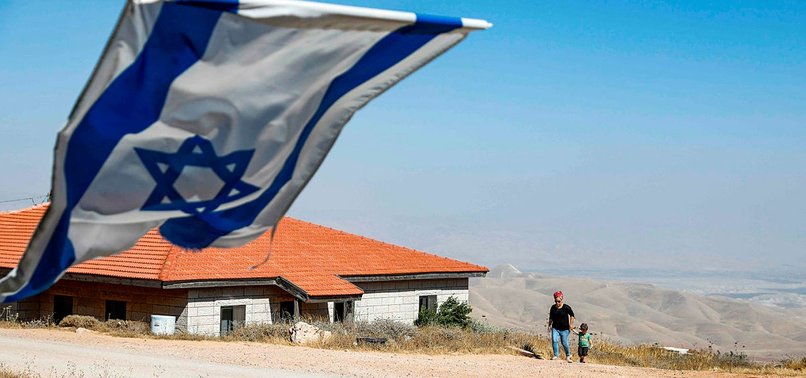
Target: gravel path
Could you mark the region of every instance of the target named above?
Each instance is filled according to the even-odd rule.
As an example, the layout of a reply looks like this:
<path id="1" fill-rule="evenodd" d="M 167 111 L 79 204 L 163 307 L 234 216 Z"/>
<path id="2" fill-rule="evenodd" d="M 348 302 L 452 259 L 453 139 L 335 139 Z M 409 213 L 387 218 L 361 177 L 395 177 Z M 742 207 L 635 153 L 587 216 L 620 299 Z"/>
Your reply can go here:
<path id="1" fill-rule="evenodd" d="M 268 376 L 301 377 L 349 376 L 354 377 L 516 377 L 520 376 L 585 377 L 731 377 L 736 375 L 703 372 L 687 372 L 536 360 L 512 355 L 430 355 L 328 350 L 301 347 L 242 342 L 188 341 L 122 338 L 92 333 L 77 333 L 64 330 L 22 329 L 0 329 L 0 363 L 12 371 L 33 373 L 48 377 L 236 377 L 264 377 Z"/>

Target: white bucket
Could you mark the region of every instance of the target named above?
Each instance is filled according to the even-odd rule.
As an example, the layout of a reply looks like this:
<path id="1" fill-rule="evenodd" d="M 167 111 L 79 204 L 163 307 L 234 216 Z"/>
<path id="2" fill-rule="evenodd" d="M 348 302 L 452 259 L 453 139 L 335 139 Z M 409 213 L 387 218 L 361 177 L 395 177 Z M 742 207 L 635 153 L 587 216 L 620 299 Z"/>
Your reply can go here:
<path id="1" fill-rule="evenodd" d="M 175 316 L 151 315 L 151 332 L 154 334 L 172 335 L 175 331 Z"/>

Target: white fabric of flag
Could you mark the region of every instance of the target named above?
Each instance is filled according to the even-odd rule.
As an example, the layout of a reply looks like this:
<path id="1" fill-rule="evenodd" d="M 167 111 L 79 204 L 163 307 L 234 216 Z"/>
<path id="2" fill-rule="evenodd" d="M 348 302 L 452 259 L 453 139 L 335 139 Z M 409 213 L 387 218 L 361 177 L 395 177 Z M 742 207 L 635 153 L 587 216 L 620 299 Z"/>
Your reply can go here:
<path id="1" fill-rule="evenodd" d="M 179 247 L 196 250 L 211 247 L 241 246 L 276 225 L 320 165 L 345 124 L 358 108 L 460 41 L 472 30 L 491 26 L 484 21 L 295 1 L 257 0 L 242 1 L 222 0 L 173 1 L 129 0 L 95 70 L 59 136 L 55 150 L 52 202 L 16 269 L 0 281 L 0 295 L 5 302 L 17 301 L 47 289 L 73 264 L 127 250 L 150 229 L 157 227 L 165 238 Z"/>

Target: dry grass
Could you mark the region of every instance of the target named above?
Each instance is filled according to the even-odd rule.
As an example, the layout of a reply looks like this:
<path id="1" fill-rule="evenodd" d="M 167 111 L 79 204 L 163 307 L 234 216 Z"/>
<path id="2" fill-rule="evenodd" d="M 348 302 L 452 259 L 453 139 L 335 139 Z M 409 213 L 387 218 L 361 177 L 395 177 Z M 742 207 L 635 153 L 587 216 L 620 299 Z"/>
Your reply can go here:
<path id="1" fill-rule="evenodd" d="M 10 370 L 9 370 L 4 369 L 0 370 L 0 378 L 28 378 L 33 376 L 22 373 L 15 372 Z"/>
<path id="2" fill-rule="evenodd" d="M 290 344 L 289 335 L 289 329 L 291 325 L 287 323 L 264 324 L 251 324 L 235 329 L 232 334 L 223 337 L 222 339 L 229 341 L 240 341 L 265 342 L 275 344 Z"/>
<path id="3" fill-rule="evenodd" d="M 39 377 L 39 375 L 33 373 L 29 367 L 23 371 L 16 371 L 10 368 L 3 363 L 0 363 L 0 378 L 32 378 Z"/>
<path id="4" fill-rule="evenodd" d="M 76 315 L 69 315 L 63 319 L 59 324 L 62 327 L 80 328 L 93 329 L 97 328 L 101 326 L 102 322 L 94 317 L 90 316 Z"/>
<path id="5" fill-rule="evenodd" d="M 223 340 L 225 339 L 214 337 L 187 333 L 179 331 L 172 335 L 157 335 L 151 334 L 149 323 L 143 321 L 123 320 L 113 320 L 101 321 L 92 316 L 74 315 L 70 315 L 61 320 L 58 326 L 61 328 L 68 328 L 75 329 L 82 328 L 119 337 L 140 338 L 145 337 L 162 339 L 181 340 Z M 3 326 L 1 322 L 0 326 Z"/>
<path id="6" fill-rule="evenodd" d="M 781 366 L 785 368 L 802 372 L 806 372 L 806 356 L 799 358 L 795 358 L 791 357 L 786 359 L 781 362 Z"/>
<path id="7" fill-rule="evenodd" d="M 103 322 L 91 316 L 71 315 L 66 317 L 59 323 L 59 327 L 72 328 L 82 328 L 89 329 L 94 331 L 107 333 L 115 336 L 128 337 L 140 337 L 150 333 L 149 324 L 145 322 L 126 320 L 108 320 Z"/>
<path id="8" fill-rule="evenodd" d="M 599 341 L 591 350 L 589 357 L 590 362 L 612 365 L 652 367 L 663 369 L 682 370 L 723 370 L 732 371 L 745 368 L 759 368 L 765 365 L 751 362 L 744 353 L 731 351 L 724 353 L 707 350 L 701 351 L 695 350 L 683 355 L 651 345 L 624 346 L 619 344 Z"/>
<path id="9" fill-rule="evenodd" d="M 360 323 L 353 325 L 327 325 L 323 327 L 334 333 L 330 340 L 319 343 L 313 346 L 329 349 L 370 350 L 404 353 L 449 354 L 517 354 L 510 347 L 514 347 L 533 352 L 545 358 L 552 356 L 551 340 L 546 336 L 511 330 L 483 328 L 479 329 L 430 326 L 418 328 L 411 327 L 413 332 L 389 332 L 390 326 L 384 321 L 378 326 L 371 323 Z M 597 340 L 587 359 L 588 362 L 610 365 L 656 368 L 672 370 L 694 370 L 723 371 L 746 374 L 771 374 L 789 376 L 802 375 L 806 358 L 790 359 L 773 364 L 752 362 L 744 353 L 738 351 L 721 352 L 709 350 L 693 351 L 684 356 L 652 345 L 626 346 L 604 340 Z M 356 344 L 356 337 L 383 337 L 388 339 L 385 344 Z M 572 354 L 576 356 L 576 349 L 573 345 Z"/>
<path id="10" fill-rule="evenodd" d="M 514 347 L 531 351 L 545 358 L 552 355 L 549 337 L 519 331 L 493 328 L 484 324 L 474 323 L 468 328 L 433 326 L 416 327 L 391 320 L 381 320 L 373 322 L 330 323 L 317 319 L 305 319 L 318 327 L 332 333 L 332 338 L 309 346 L 327 349 L 352 350 L 368 350 L 401 353 L 447 354 L 516 354 L 508 347 Z M 656 368 L 674 370 L 703 370 L 753 374 L 802 375 L 806 366 L 806 357 L 790 358 L 774 364 L 764 364 L 750 361 L 744 353 L 737 351 L 722 352 L 709 350 L 692 351 L 685 356 L 650 345 L 626 346 L 600 339 L 595 341 L 586 361 L 599 364 Z M 236 330 L 232 334 L 220 338 L 179 332 L 173 335 L 152 335 L 146 322 L 114 320 L 103 322 L 92 317 L 72 315 L 62 320 L 59 327 L 84 328 L 116 336 L 127 337 L 143 337 L 179 340 L 195 340 L 244 341 L 291 345 L 289 334 L 290 323 L 264 324 L 247 325 Z M 0 327 L 13 328 L 37 328 L 55 326 L 47 318 L 31 322 L 0 321 Z M 358 343 L 357 338 L 386 339 L 385 343 Z M 25 376 L 7 370 L 0 369 L 0 378 Z M 576 348 L 572 345 L 572 354 L 576 355 Z"/>

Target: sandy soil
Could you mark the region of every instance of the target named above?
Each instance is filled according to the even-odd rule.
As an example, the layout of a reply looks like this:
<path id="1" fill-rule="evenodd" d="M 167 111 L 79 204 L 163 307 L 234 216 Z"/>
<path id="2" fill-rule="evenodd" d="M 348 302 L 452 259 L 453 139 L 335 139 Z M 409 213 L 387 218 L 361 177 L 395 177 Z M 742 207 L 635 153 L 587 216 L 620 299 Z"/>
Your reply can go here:
<path id="1" fill-rule="evenodd" d="M 538 360 L 514 355 L 428 355 L 326 350 L 303 347 L 240 342 L 188 341 L 122 338 L 92 333 L 77 333 L 66 330 L 0 329 L 0 361 L 6 369 L 56 377 L 150 377 L 159 376 L 182 377 L 217 376 L 259 377 L 274 376 L 297 377 L 347 376 L 356 377 L 424 377 L 429 376 L 458 377 L 516 377 L 520 376 L 587 377 L 733 377 L 738 375 L 708 372 L 687 372 Z"/>

